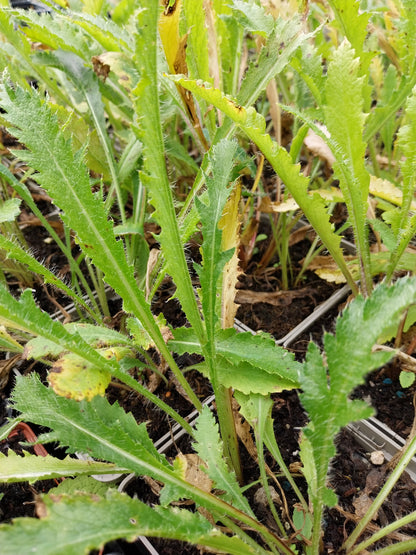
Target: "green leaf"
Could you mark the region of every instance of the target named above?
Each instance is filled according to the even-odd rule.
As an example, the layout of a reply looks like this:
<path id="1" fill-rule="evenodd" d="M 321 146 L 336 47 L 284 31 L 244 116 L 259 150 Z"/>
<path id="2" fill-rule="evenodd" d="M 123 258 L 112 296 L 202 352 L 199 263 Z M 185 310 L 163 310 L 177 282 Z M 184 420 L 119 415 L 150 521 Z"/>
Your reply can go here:
<path id="1" fill-rule="evenodd" d="M 397 143 L 401 149 L 405 157 L 400 164 L 402 175 L 402 184 L 403 194 L 402 205 L 400 209 L 399 214 L 394 221 L 394 230 L 397 240 L 395 247 L 392 253 L 390 262 L 387 273 L 387 278 L 390 279 L 394 272 L 406 248 L 413 237 L 416 230 L 416 219 L 413 214 L 410 214 L 411 204 L 414 198 L 414 193 L 416 181 L 415 162 L 416 164 L 416 133 L 415 129 L 416 119 L 416 88 L 414 88 L 406 104 L 406 114 L 404 123 L 399 130 Z"/>
<path id="2" fill-rule="evenodd" d="M 409 388 L 415 381 L 416 377 L 414 373 L 413 372 L 401 371 L 399 376 L 400 384 L 402 388 Z"/>
<path id="3" fill-rule="evenodd" d="M 330 460 L 335 452 L 333 441 L 340 428 L 352 421 L 366 418 L 374 412 L 363 401 L 349 400 L 348 396 L 355 387 L 363 382 L 366 374 L 389 361 L 393 353 L 377 352 L 373 353 L 372 348 L 384 330 L 393 324 L 398 325 L 404 310 L 411 304 L 416 302 L 416 278 L 403 278 L 390 287 L 380 284 L 366 300 L 360 295 L 349 305 L 337 322 L 335 335 L 324 334 L 325 362 L 316 345 L 310 343 L 300 380 L 302 391 L 300 395 L 302 404 L 309 414 L 310 422 L 304 430 L 306 441 L 302 445 L 302 459 L 307 462 L 305 470 L 310 481 L 308 485 L 316 519 L 314 525 L 319 527 L 322 505 L 334 500 L 334 495 L 327 490 L 325 483 Z"/>
<path id="4" fill-rule="evenodd" d="M 92 194 L 88 174 L 82 160 L 82 151 L 73 156 L 69 141 L 65 140 L 58 127 L 57 120 L 48 107 L 35 92 L 29 93 L 18 87 L 15 92 L 5 85 L 2 89 L 1 105 L 7 112 L 5 119 L 15 127 L 13 131 L 20 141 L 27 146 L 29 150 L 18 150 L 16 155 L 38 171 L 37 180 L 63 211 L 62 219 L 71 228 L 76 230 L 79 242 L 94 263 L 104 271 L 108 283 L 118 290 L 125 300 L 137 298 L 138 292 L 134 280 L 132 268 L 127 265 L 122 244 L 114 238 L 111 224 L 108 219 L 100 198 Z M 130 295 L 123 295 L 127 287 Z M 26 125 L 29 120 L 34 125 Z"/>
<path id="5" fill-rule="evenodd" d="M 139 13 L 136 37 L 136 51 L 134 59 L 138 72 L 141 78 L 138 84 L 132 92 L 132 98 L 137 114 L 137 126 L 135 130 L 143 144 L 143 154 L 144 166 L 140 178 L 147 188 L 151 203 L 155 207 L 155 211 L 152 215 L 161 227 L 161 232 L 158 237 L 166 262 L 166 270 L 172 277 L 177 287 L 176 294 L 190 323 L 202 340 L 204 336 L 204 330 L 194 293 L 183 248 L 170 185 L 166 170 L 164 146 L 160 115 L 158 82 L 157 45 L 157 28 L 159 13 L 159 4 L 153 1 L 147 9 Z"/>
<path id="6" fill-rule="evenodd" d="M 68 456 L 61 460 L 51 456 L 41 457 L 34 455 L 26 454 L 22 457 L 9 450 L 8 456 L 0 454 L 0 482 L 9 483 L 26 481 L 33 483 L 39 480 L 45 480 L 63 477 L 69 477 L 79 475 L 104 474 L 111 474 L 119 472 L 126 472 L 125 468 L 116 466 L 117 465 L 101 462 L 79 460 Z"/>
<path id="7" fill-rule="evenodd" d="M 214 483 L 214 487 L 225 492 L 221 497 L 234 506 L 249 515 L 254 516 L 248 503 L 241 490 L 236 478 L 235 473 L 230 470 L 224 457 L 223 444 L 219 434 L 218 426 L 213 415 L 208 407 L 205 406 L 198 418 L 194 437 L 196 441 L 193 445 L 195 450 L 201 458 L 207 464 L 207 468 L 202 467 Z"/>
<path id="8" fill-rule="evenodd" d="M 98 480 L 93 477 L 86 474 L 79 474 L 73 478 L 67 477 L 59 483 L 57 487 L 51 488 L 48 492 L 48 496 L 53 495 L 70 494 L 68 495 L 83 493 L 100 495 L 104 498 L 111 485 L 107 482 L 103 482 Z M 111 479 L 112 471 L 107 478 Z M 102 464 L 107 464 L 109 468 L 108 463 L 99 463 Z"/>
<path id="9" fill-rule="evenodd" d="M 6 257 L 14 260 L 26 265 L 29 270 L 44 278 L 45 283 L 51 284 L 65 293 L 75 302 L 82 307 L 90 314 L 91 310 L 87 303 L 51 271 L 38 261 L 29 253 L 22 248 L 17 242 L 7 238 L 3 235 L 0 235 L 0 248 L 6 252 Z"/>
<path id="10" fill-rule="evenodd" d="M 71 453 L 78 451 L 87 453 L 97 459 L 106 460 L 137 473 L 160 478 L 162 473 L 165 479 L 169 473 L 173 473 L 170 466 L 164 457 L 158 453 L 147 433 L 145 424 L 137 425 L 131 414 L 126 414 L 117 403 L 111 405 L 104 397 L 96 396 L 89 402 L 84 401 L 80 402 L 58 396 L 50 389 L 42 385 L 36 376 L 19 379 L 13 392 L 12 398 L 14 408 L 22 413 L 22 419 L 47 427 L 53 426 L 53 431 L 44 436 L 47 441 L 57 441 Z"/>
<path id="11" fill-rule="evenodd" d="M 55 50 L 61 49 L 72 52 L 83 57 L 85 59 L 89 59 L 91 55 L 90 46 L 89 42 L 86 38 L 85 33 L 67 17 L 63 17 L 58 14 L 38 13 L 34 10 L 25 10 L 15 10 L 13 14 L 13 20 L 20 29 L 22 34 L 26 35 L 33 42 L 39 42 L 44 44 Z"/>
<path id="12" fill-rule="evenodd" d="M 25 290 L 21 295 L 20 300 L 16 300 L 5 287 L 0 284 L 0 323 L 12 329 L 17 329 L 43 338 L 52 343 L 46 347 L 58 352 L 53 346 L 54 345 L 60 348 L 60 350 L 66 350 L 74 353 L 96 366 L 111 372 L 118 367 L 115 363 L 104 358 L 79 336 L 69 333 L 61 323 L 52 319 L 49 315 L 38 308 L 34 301 L 30 290 Z"/>
<path id="13" fill-rule="evenodd" d="M 80 335 L 84 340 L 92 346 L 97 347 L 124 345 L 132 345 L 132 341 L 128 336 L 113 329 L 102 326 L 100 326 L 84 323 L 73 322 L 71 323 L 65 324 L 65 328 L 71 333 L 75 334 L 76 333 Z"/>
<path id="14" fill-rule="evenodd" d="M 275 21 L 272 15 L 266 13 L 264 7 L 253 3 L 245 2 L 241 0 L 233 0 L 232 7 L 236 16 L 244 25 L 247 30 L 257 33 L 264 37 L 268 37 L 273 32 L 275 25 Z"/>
<path id="15" fill-rule="evenodd" d="M 302 32 L 302 24 L 299 16 L 298 15 L 288 20 L 280 18 L 276 20 L 274 29 L 263 47 L 257 60 L 250 64 L 246 72 L 237 96 L 237 101 L 244 106 L 252 106 L 259 96 L 265 89 L 268 83 L 285 69 L 301 44 L 313 36 L 313 34 L 307 34 Z"/>
<path id="16" fill-rule="evenodd" d="M 37 171 L 37 181 L 43 186 L 55 203 L 63 210 L 62 218 L 69 228 L 75 230 L 77 239 L 87 256 L 103 271 L 105 280 L 122 298 L 126 312 L 131 312 L 139 319 L 174 372 L 176 364 L 168 350 L 142 290 L 138 288 L 134 275 L 134 269 L 127 262 L 122 240 L 116 240 L 102 200 L 92 193 L 87 169 L 82 161 L 83 151 L 73 154 L 70 143 L 64 137 L 59 128 L 56 117 L 35 91 L 30 93 L 18 87 L 14 90 L 4 84 L 1 93 L 0 105 L 8 112 L 4 117 L 13 127 L 13 132 L 30 150 L 19 150 L 15 153 Z M 199 402 L 180 372 L 176 370 L 177 377 L 197 407 Z M 189 274 L 186 269 L 186 275 L 190 281 Z"/>
<path id="17" fill-rule="evenodd" d="M 360 259 L 361 285 L 364 291 L 369 293 L 372 289 L 369 246 L 367 238 L 366 219 L 367 206 L 370 178 L 365 166 L 366 144 L 363 139 L 363 132 L 366 115 L 363 111 L 364 107 L 364 77 L 360 77 L 360 59 L 355 57 L 355 52 L 348 43 L 344 42 L 334 53 L 333 58 L 328 67 L 328 75 L 325 88 L 325 102 L 323 108 L 325 123 L 330 135 L 330 145 L 336 160 L 334 164 L 335 175 L 339 180 L 342 193 L 348 209 L 350 219 L 353 227 L 358 254 Z"/>
<path id="18" fill-rule="evenodd" d="M 10 222 L 14 221 L 17 216 L 18 216 L 20 212 L 20 208 L 21 200 L 16 198 L 11 198 L 13 199 L 8 199 L 1 203 L 0 208 L 0 223 L 6 222 Z"/>
<path id="19" fill-rule="evenodd" d="M 334 233 L 333 227 L 329 222 L 329 216 L 322 198 L 319 194 L 309 195 L 308 190 L 309 180 L 300 173 L 300 165 L 293 163 L 290 155 L 286 150 L 271 139 L 270 135 L 265 133 L 266 125 L 264 118 L 252 108 L 245 108 L 235 101 L 224 95 L 217 89 L 212 88 L 210 84 L 196 82 L 180 76 L 170 76 L 170 78 L 192 92 L 195 96 L 200 96 L 210 102 L 217 108 L 221 110 L 243 129 L 249 138 L 255 142 L 268 160 L 308 219 L 335 260 L 354 292 L 357 288 L 345 262 L 340 246 L 341 238 Z"/>
<path id="20" fill-rule="evenodd" d="M 165 537 L 208 546 L 217 552 L 223 551 L 232 555 L 243 555 L 255 552 L 236 537 L 230 539 L 213 526 L 198 513 L 177 509 L 151 508 L 137 499 L 133 499 L 124 494 L 109 490 L 105 497 L 80 493 L 72 495 L 44 495 L 38 503 L 41 519 L 27 518 L 16 519 L 13 524 L 0 526 L 0 540 L 3 555 L 21 555 L 22 553 L 35 552 L 45 555 L 75 555 L 86 554 L 95 549 L 99 549 L 112 540 L 124 538 L 131 542 L 141 535 L 152 537 Z"/>
<path id="21" fill-rule="evenodd" d="M 213 147 L 210 158 L 212 171 L 212 177 L 206 176 L 207 194 L 205 198 L 208 202 L 203 202 L 198 198 L 194 199 L 201 220 L 203 239 L 201 247 L 202 259 L 202 265 L 195 265 L 201 284 L 200 294 L 208 342 L 207 348 L 211 351 L 211 356 L 215 357 L 214 346 L 214 337 L 216 325 L 221 315 L 221 297 L 220 292 L 222 285 L 221 279 L 224 268 L 234 251 L 222 251 L 222 231 L 219 226 L 230 191 L 230 184 L 232 167 L 237 148 L 237 143 L 224 140 Z"/>
<path id="22" fill-rule="evenodd" d="M 226 387 L 231 387 L 246 393 L 259 393 L 266 394 L 270 392 L 295 388 L 299 386 L 298 377 L 301 366 L 288 351 L 277 345 L 271 337 L 264 333 L 253 335 L 248 332 L 238 333 L 232 328 L 216 331 L 215 350 L 217 354 L 218 376 L 221 383 Z M 174 339 L 169 341 L 169 346 L 180 354 L 189 353 L 203 354 L 201 347 L 193 331 L 188 328 L 178 328 L 173 331 Z"/>
<path id="23" fill-rule="evenodd" d="M 341 30 L 344 35 L 348 40 L 358 55 L 362 55 L 365 41 L 367 34 L 367 27 L 371 14 L 367 11 L 360 11 L 360 2 L 356 0 L 329 0 L 330 5 L 334 11 L 336 19 Z"/>
<path id="24" fill-rule="evenodd" d="M 194 0 L 184 0 L 182 11 L 188 32 L 186 47 L 186 60 L 190 76 L 193 78 L 200 78 L 207 81 L 212 81 L 209 71 L 209 51 L 208 36 L 206 22 L 205 10 L 201 2 L 197 7 Z"/>

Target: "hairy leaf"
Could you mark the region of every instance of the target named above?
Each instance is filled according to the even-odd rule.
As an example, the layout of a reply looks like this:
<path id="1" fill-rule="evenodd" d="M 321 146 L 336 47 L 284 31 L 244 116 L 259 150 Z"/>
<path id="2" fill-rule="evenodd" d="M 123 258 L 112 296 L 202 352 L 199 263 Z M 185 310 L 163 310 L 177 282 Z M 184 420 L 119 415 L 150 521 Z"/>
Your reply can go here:
<path id="1" fill-rule="evenodd" d="M 307 440 L 305 444 L 309 454 L 313 453 L 313 467 L 308 469 L 309 476 L 316 476 L 309 486 L 311 498 L 316 511 L 329 499 L 325 485 L 326 476 L 330 460 L 336 451 L 332 441 L 341 427 L 352 421 L 368 417 L 373 411 L 364 401 L 349 400 L 348 396 L 354 387 L 363 382 L 365 375 L 372 370 L 386 363 L 391 357 L 392 353 L 379 352 L 373 353 L 372 348 L 384 330 L 394 323 L 398 324 L 404 310 L 412 303 L 416 302 L 416 278 L 403 278 L 390 288 L 383 284 L 377 287 L 369 298 L 357 297 L 344 312 L 337 322 L 335 335 L 325 334 L 324 341 L 326 364 L 315 344 L 310 343 L 300 380 L 302 390 L 301 401 L 310 416 L 310 423 L 304 431 Z"/>
<path id="2" fill-rule="evenodd" d="M 308 179 L 300 173 L 300 166 L 293 163 L 290 154 L 271 139 L 270 135 L 265 133 L 266 124 L 264 118 L 252 108 L 246 109 L 235 101 L 224 95 L 217 89 L 212 88 L 210 84 L 197 82 L 180 77 L 171 76 L 170 78 L 208 101 L 221 110 L 243 129 L 250 139 L 260 148 L 288 189 L 297 203 L 301 208 L 346 277 L 353 290 L 356 291 L 356 285 L 349 272 L 344 260 L 340 246 L 340 237 L 334 234 L 333 228 L 329 222 L 329 215 L 326 210 L 323 199 L 318 195 L 308 196 Z"/>
<path id="3" fill-rule="evenodd" d="M 274 340 L 266 334 L 237 333 L 233 328 L 216 331 L 215 350 L 217 354 L 218 378 L 221 384 L 227 387 L 232 387 L 247 394 L 251 392 L 266 394 L 284 389 L 290 389 L 298 387 L 298 374 L 301 367 L 293 358 L 292 354 L 275 344 Z M 193 353 L 202 354 L 202 349 L 193 331 L 188 328 L 180 328 L 173 331 L 175 338 L 169 341 L 169 346 L 180 354 L 187 353 Z"/>
<path id="4" fill-rule="evenodd" d="M 230 538 L 220 532 L 199 514 L 175 508 L 165 509 L 158 507 L 152 508 L 138 500 L 110 489 L 105 497 L 85 494 L 62 495 L 54 494 L 43 497 L 38 503 L 38 512 L 41 518 L 16 519 L 13 524 L 0 526 L 0 540 L 3 555 L 18 555 L 29 552 L 37 552 L 43 555 L 75 555 L 86 554 L 95 549 L 99 549 L 105 544 L 118 538 L 124 538 L 132 542 L 139 535 L 170 538 L 208 546 L 217 552 L 222 551 L 235 555 L 255 553 L 238 538 Z"/>
<path id="5" fill-rule="evenodd" d="M 330 143 L 336 160 L 334 164 L 335 174 L 340 181 L 340 185 L 353 227 L 361 268 L 361 284 L 365 292 L 371 292 L 371 276 L 369 250 L 366 226 L 367 199 L 369 190 L 370 177 L 365 167 L 364 159 L 366 151 L 366 145 L 363 140 L 363 132 L 366 116 L 363 111 L 364 107 L 364 78 L 359 76 L 359 59 L 354 57 L 356 52 L 345 41 L 335 52 L 333 58 L 328 67 L 328 75 L 325 88 L 325 103 L 323 107 L 326 125 L 330 135 Z"/>
<path id="6" fill-rule="evenodd" d="M 72 52 L 81 56 L 85 59 L 89 59 L 91 56 L 90 46 L 84 32 L 68 18 L 60 16 L 56 14 L 53 15 L 45 12 L 39 14 L 34 10 L 23 10 L 14 10 L 13 18 L 17 23 L 25 35 L 30 38 L 32 42 L 39 42 L 44 44 L 55 50 L 60 49 Z"/>
<path id="7" fill-rule="evenodd" d="M 42 385 L 37 377 L 19 378 L 12 397 L 14 408 L 22 413 L 22 418 L 30 422 L 48 427 L 53 423 L 53 430 L 44 438 L 50 441 L 57 441 L 71 453 L 78 451 L 84 452 L 98 459 L 107 460 L 135 472 L 156 477 L 165 472 L 169 473 L 171 468 L 164 457 L 158 453 L 147 433 L 145 424 L 137 425 L 131 414 L 126 414 L 117 403 L 112 405 L 103 397 L 96 396 L 89 402 L 84 401 L 80 402 L 58 396 L 51 390 Z"/>
<path id="8" fill-rule="evenodd" d="M 70 143 L 63 136 L 58 126 L 56 117 L 35 91 L 30 93 L 18 87 L 15 91 L 5 84 L 1 92 L 0 104 L 8 113 L 4 116 L 14 128 L 13 132 L 30 150 L 19 150 L 15 153 L 37 171 L 37 180 L 45 189 L 54 201 L 63 211 L 62 218 L 68 226 L 76 231 L 77 238 L 85 252 L 103 272 L 106 280 L 121 297 L 126 311 L 134 314 L 141 322 L 166 360 L 175 368 L 175 363 L 166 347 L 164 340 L 154 319 L 149 306 L 135 280 L 133 267 L 127 263 L 122 241 L 115 239 L 112 224 L 108 219 L 104 205 L 100 197 L 92 194 L 88 174 L 82 160 L 83 152 L 73 155 Z M 182 376 L 178 376 L 189 395 L 198 406 L 198 401 Z M 185 273 L 189 281 L 189 272 Z"/>
<path id="9" fill-rule="evenodd" d="M 87 303 L 51 271 L 38 261 L 29 253 L 22 248 L 17 242 L 7 238 L 3 235 L 0 235 L 0 248 L 6 252 L 6 257 L 14 260 L 26 265 L 30 270 L 38 275 L 43 277 L 45 282 L 53 285 L 65 293 L 75 302 L 84 308 L 87 312 L 91 313 L 91 310 Z"/>
<path id="10" fill-rule="evenodd" d="M 154 2 L 145 10 L 139 14 L 139 22 L 137 30 L 135 62 L 141 79 L 137 86 L 132 92 L 132 96 L 137 115 L 137 133 L 143 144 L 144 168 L 141 177 L 149 192 L 151 202 L 156 210 L 152 216 L 160 223 L 162 230 L 158 237 L 166 262 L 166 270 L 172 277 L 177 287 L 176 293 L 191 325 L 195 328 L 200 338 L 204 337 L 204 330 L 192 286 L 183 249 L 170 186 L 166 170 L 162 130 L 160 119 L 158 81 L 157 52 L 157 45 L 156 41 L 159 10 L 158 3 Z"/>
<path id="11" fill-rule="evenodd" d="M 211 80 L 209 70 L 209 45 L 205 17 L 205 11 L 203 8 L 203 0 L 196 2 L 193 0 L 184 0 L 183 5 L 183 9 L 188 35 L 186 51 L 186 59 L 189 70 L 189 74 L 191 78 L 200 78 L 209 81 Z"/>
<path id="12" fill-rule="evenodd" d="M 201 221 L 203 238 L 201 249 L 202 255 L 202 264 L 196 267 L 200 279 L 202 306 L 209 344 L 208 348 L 213 347 L 216 324 L 221 316 L 220 293 L 222 286 L 222 275 L 225 265 L 231 258 L 233 251 L 228 250 L 224 252 L 222 246 L 222 231 L 219 226 L 230 191 L 229 186 L 233 164 L 237 146 L 235 142 L 224 140 L 213 148 L 211 158 L 212 177 L 207 176 L 206 181 L 208 194 L 206 203 L 197 198 L 195 200 Z"/>
<path id="13" fill-rule="evenodd" d="M 12 329 L 17 329 L 44 338 L 62 350 L 67 350 L 77 354 L 94 365 L 110 372 L 118 367 L 111 361 L 109 361 L 104 358 L 79 336 L 68 332 L 60 322 L 52 320 L 50 316 L 37 307 L 29 290 L 24 291 L 18 302 L 0 283 L 0 323 Z"/>
<path id="14" fill-rule="evenodd" d="M 68 456 L 61 460 L 51 456 L 41 457 L 34 455 L 26 454 L 22 457 L 17 455 L 10 450 L 8 456 L 0 455 L 0 482 L 9 483 L 25 481 L 33 483 L 39 480 L 44 480 L 62 477 L 69 477 L 79 475 L 104 474 L 112 474 L 118 472 L 125 472 L 126 469 L 112 464 L 101 462 L 79 460 Z"/>
<path id="15" fill-rule="evenodd" d="M 413 237 L 416 230 L 416 218 L 408 212 L 413 208 L 413 206 L 416 181 L 415 162 L 416 164 L 416 132 L 415 128 L 416 120 L 416 87 L 407 101 L 406 110 L 406 117 L 404 125 L 400 128 L 398 136 L 398 143 L 405 157 L 401 164 L 401 168 L 403 180 L 402 191 L 402 205 L 398 218 L 392 227 L 397 238 L 397 242 L 393 252 L 386 278 L 390 279 L 396 267 L 406 248 Z"/>
<path id="16" fill-rule="evenodd" d="M 206 464 L 207 468 L 202 467 L 214 483 L 214 487 L 225 492 L 222 497 L 229 503 L 250 515 L 254 516 L 250 508 L 246 499 L 242 493 L 234 472 L 229 469 L 223 453 L 223 444 L 219 434 L 218 426 L 212 413 L 209 408 L 205 406 L 198 418 L 194 437 L 196 441 L 193 445 L 194 449 Z"/>
<path id="17" fill-rule="evenodd" d="M 336 19 L 342 32 L 355 50 L 358 55 L 362 55 L 364 43 L 367 35 L 367 27 L 370 17 L 370 12 L 361 12 L 360 7 L 360 2 L 356 0 L 329 0 L 330 5 L 334 11 Z"/>
<path id="18" fill-rule="evenodd" d="M 302 27 L 299 16 L 287 20 L 281 19 L 276 20 L 273 31 L 263 47 L 257 60 L 249 65 L 237 96 L 238 102 L 245 106 L 250 106 L 256 101 L 259 94 L 264 91 L 268 83 L 281 72 L 284 70 L 300 45 L 311 36 L 302 32 Z"/>

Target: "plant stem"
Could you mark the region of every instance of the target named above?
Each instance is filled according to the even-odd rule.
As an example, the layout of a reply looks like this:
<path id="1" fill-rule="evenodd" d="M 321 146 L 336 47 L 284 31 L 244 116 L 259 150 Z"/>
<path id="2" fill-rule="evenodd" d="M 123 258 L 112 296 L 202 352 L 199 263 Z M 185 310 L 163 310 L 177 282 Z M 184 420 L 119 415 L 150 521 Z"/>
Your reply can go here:
<path id="1" fill-rule="evenodd" d="M 224 445 L 224 454 L 231 468 L 235 471 L 238 482 L 241 484 L 243 478 L 239 453 L 238 440 L 235 425 L 234 414 L 232 406 L 232 391 L 230 388 L 226 388 L 219 384 L 214 388 L 217 411 L 221 435 Z M 217 380 L 213 380 L 214 384 Z"/>
<path id="2" fill-rule="evenodd" d="M 392 472 L 372 504 L 357 526 L 345 542 L 344 541 L 343 548 L 347 551 L 349 551 L 355 543 L 375 514 L 384 502 L 392 489 L 397 482 L 400 476 L 416 452 L 416 437 L 414 437 L 400 459 L 397 465 Z"/>
<path id="3" fill-rule="evenodd" d="M 371 537 L 357 545 L 353 550 L 348 553 L 348 555 L 358 555 L 364 551 L 367 547 L 385 537 L 399 528 L 409 524 L 416 520 L 416 511 L 413 512 L 405 516 L 383 528 L 371 536 Z"/>

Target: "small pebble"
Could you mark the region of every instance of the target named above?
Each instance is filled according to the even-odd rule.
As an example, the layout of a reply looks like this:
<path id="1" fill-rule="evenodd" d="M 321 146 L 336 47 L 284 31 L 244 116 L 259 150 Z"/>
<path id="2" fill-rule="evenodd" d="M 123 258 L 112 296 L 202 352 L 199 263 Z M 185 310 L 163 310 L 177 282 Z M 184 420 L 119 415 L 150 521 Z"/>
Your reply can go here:
<path id="1" fill-rule="evenodd" d="M 385 459 L 383 451 L 378 450 L 371 452 L 370 459 L 371 463 L 378 466 L 383 464 Z"/>

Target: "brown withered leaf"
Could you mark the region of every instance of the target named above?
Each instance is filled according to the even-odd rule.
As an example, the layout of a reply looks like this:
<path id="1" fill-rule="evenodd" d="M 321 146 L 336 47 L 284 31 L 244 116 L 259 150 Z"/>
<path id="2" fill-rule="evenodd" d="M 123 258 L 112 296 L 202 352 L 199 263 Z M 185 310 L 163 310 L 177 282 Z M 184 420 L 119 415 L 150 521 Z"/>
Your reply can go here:
<path id="1" fill-rule="evenodd" d="M 363 518 L 366 513 L 373 502 L 373 501 L 364 490 L 354 499 L 353 504 L 355 509 L 355 513 L 358 518 Z M 378 516 L 378 512 L 373 516 L 373 520 L 377 520 Z"/>
<path id="2" fill-rule="evenodd" d="M 238 290 L 236 297 L 236 302 L 239 304 L 247 304 L 266 303 L 275 306 L 289 306 L 295 298 L 301 298 L 312 293 L 310 288 L 304 288 L 300 290 L 267 292 L 259 292 L 248 290 Z"/>
<path id="3" fill-rule="evenodd" d="M 308 133 L 304 140 L 304 143 L 309 150 L 315 155 L 326 162 L 331 169 L 335 161 L 335 158 L 331 150 L 325 141 L 317 134 L 311 129 L 309 129 Z M 325 132 L 325 128 L 323 131 Z"/>
<path id="4" fill-rule="evenodd" d="M 110 72 L 111 67 L 107 63 L 103 62 L 100 56 L 93 56 L 91 60 L 92 60 L 93 68 L 94 72 L 97 76 L 99 78 L 104 82 L 105 82 Z"/>
<path id="5" fill-rule="evenodd" d="M 282 213 L 297 210 L 299 207 L 295 200 L 292 197 L 283 202 L 272 202 L 269 197 L 263 197 L 259 207 L 259 211 L 263 213 Z"/>

